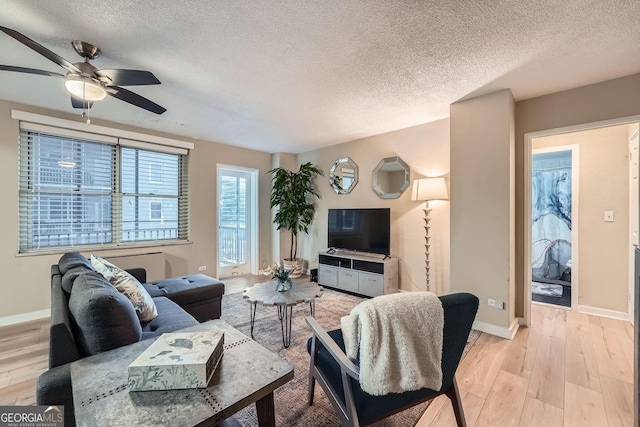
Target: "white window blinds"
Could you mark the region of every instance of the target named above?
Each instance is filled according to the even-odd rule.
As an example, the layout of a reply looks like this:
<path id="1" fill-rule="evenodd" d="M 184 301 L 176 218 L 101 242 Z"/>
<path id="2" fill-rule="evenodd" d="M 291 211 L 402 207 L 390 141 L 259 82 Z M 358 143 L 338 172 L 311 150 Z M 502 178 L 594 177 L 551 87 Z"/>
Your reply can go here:
<path id="1" fill-rule="evenodd" d="M 184 156 L 176 154 L 164 153 L 126 147 L 120 149 L 121 161 L 122 213 L 122 242 L 135 241 L 163 240 L 172 239 L 186 239 L 186 227 L 180 227 L 180 218 L 187 215 L 186 207 L 181 196 L 186 192 L 186 188 L 182 188 L 182 183 L 186 182 L 185 167 L 183 163 Z"/>
<path id="2" fill-rule="evenodd" d="M 124 244 L 183 241 L 188 239 L 188 155 L 186 150 L 167 152 L 166 147 L 154 152 L 152 144 L 145 144 L 145 149 L 119 146 L 118 139 L 21 122 L 19 157 L 19 252 L 75 248 L 79 246 L 116 246 Z"/>

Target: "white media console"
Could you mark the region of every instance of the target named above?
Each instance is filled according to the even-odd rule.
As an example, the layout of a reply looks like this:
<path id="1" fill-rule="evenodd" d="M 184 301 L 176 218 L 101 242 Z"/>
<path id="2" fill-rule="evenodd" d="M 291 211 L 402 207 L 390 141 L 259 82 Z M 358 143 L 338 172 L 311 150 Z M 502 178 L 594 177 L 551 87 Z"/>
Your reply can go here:
<path id="1" fill-rule="evenodd" d="M 384 256 L 371 255 L 349 252 L 337 251 L 333 253 L 321 252 L 318 257 L 318 284 L 338 289 L 373 297 L 398 291 L 398 258 L 394 257 L 381 258 Z"/>

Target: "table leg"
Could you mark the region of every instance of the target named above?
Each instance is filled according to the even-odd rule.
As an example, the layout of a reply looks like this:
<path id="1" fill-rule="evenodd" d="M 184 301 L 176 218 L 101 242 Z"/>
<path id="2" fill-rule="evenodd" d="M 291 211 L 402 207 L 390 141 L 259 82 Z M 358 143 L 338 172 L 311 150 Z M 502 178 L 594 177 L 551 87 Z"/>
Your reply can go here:
<path id="1" fill-rule="evenodd" d="M 255 317 L 256 313 L 257 303 L 250 303 L 250 309 L 251 329 L 251 338 L 254 338 L 253 332 L 254 330 Z"/>
<path id="2" fill-rule="evenodd" d="M 273 392 L 272 392 L 255 402 L 258 421 L 258 425 L 261 427 L 275 427 L 275 415 L 274 398 Z"/>
<path id="3" fill-rule="evenodd" d="M 310 311 L 310 315 L 313 317 L 315 317 L 315 300 L 311 300 L 313 301 L 309 301 Z"/>
<path id="4" fill-rule="evenodd" d="M 281 328 L 283 339 L 283 344 L 286 349 L 290 346 L 291 336 L 291 332 L 292 312 L 293 306 L 280 306 L 277 307 L 278 311 L 278 316 L 280 320 L 281 324 Z"/>

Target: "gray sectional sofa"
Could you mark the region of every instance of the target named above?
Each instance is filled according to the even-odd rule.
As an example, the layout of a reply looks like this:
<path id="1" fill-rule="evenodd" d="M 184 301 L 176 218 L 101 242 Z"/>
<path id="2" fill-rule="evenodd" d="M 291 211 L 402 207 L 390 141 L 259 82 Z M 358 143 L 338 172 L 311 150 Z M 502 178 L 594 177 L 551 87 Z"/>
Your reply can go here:
<path id="1" fill-rule="evenodd" d="M 38 378 L 36 399 L 39 405 L 65 405 L 65 425 L 75 426 L 70 369 L 71 363 L 81 358 L 195 325 L 221 316 L 221 302 L 225 284 L 215 279 L 201 274 L 172 278 L 146 283 L 146 272 L 142 268 L 126 270 L 142 283 L 153 299 L 159 315 L 151 321 L 141 324 L 131 302 L 93 268 L 90 261 L 78 252 L 63 254 L 58 264 L 51 267 L 51 317 L 49 349 L 49 369 Z"/>

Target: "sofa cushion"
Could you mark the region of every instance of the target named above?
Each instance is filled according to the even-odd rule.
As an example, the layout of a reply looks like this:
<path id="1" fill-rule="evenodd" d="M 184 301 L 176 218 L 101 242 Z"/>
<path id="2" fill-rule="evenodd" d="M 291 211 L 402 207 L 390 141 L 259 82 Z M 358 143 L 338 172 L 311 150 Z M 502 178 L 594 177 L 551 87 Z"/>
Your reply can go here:
<path id="1" fill-rule="evenodd" d="M 96 255 L 91 255 L 91 263 L 95 270 L 103 276 L 131 301 L 141 323 L 150 321 L 157 316 L 158 312 L 152 298 L 144 287 L 130 274 L 111 263 Z"/>
<path id="2" fill-rule="evenodd" d="M 61 279 L 61 286 L 64 291 L 68 294 L 70 294 L 73 285 L 76 278 L 81 274 L 94 271 L 93 269 L 86 266 L 86 265 L 82 264 L 71 268 L 66 271 L 63 275 Z"/>
<path id="3" fill-rule="evenodd" d="M 164 333 L 173 332 L 185 328 L 197 325 L 198 321 L 195 319 L 173 301 L 165 297 L 155 297 L 154 301 L 158 310 L 158 316 L 151 321 L 142 325 L 142 339 L 146 339 L 158 336 Z"/>
<path id="4" fill-rule="evenodd" d="M 63 255 L 59 260 L 58 265 L 60 273 L 64 275 L 68 271 L 74 267 L 83 266 L 91 270 L 94 270 L 89 260 L 83 255 L 77 252 L 68 252 Z"/>
<path id="5" fill-rule="evenodd" d="M 193 275 L 181 276 L 145 283 L 144 286 L 152 297 L 165 296 L 169 298 L 181 306 L 192 304 L 203 300 L 217 297 L 221 297 L 224 292 L 224 286 L 222 282 L 209 276 L 202 274 L 191 274 Z"/>
<path id="6" fill-rule="evenodd" d="M 69 300 L 69 309 L 77 329 L 76 340 L 84 356 L 92 355 L 136 342 L 140 340 L 142 333 L 141 325 L 131 302 L 103 277 L 95 272 L 87 272 L 76 277 Z"/>

